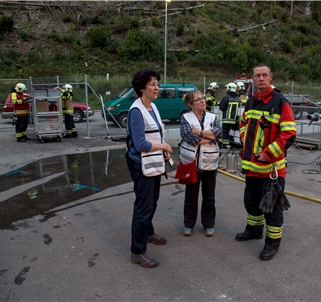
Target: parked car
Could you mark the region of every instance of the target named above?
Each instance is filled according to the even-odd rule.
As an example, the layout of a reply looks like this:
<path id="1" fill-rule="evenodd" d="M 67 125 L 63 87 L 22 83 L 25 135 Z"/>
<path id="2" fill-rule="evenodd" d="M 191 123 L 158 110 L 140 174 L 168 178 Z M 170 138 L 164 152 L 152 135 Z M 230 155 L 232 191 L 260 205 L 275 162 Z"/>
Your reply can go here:
<path id="1" fill-rule="evenodd" d="M 73 119 L 75 123 L 81 122 L 87 115 L 87 113 L 86 104 L 82 103 L 73 102 L 74 112 Z M 9 93 L 7 97 L 1 114 L 1 118 L 5 119 L 7 118 L 12 119 L 14 113 L 13 106 L 11 98 L 11 93 Z M 90 105 L 88 105 L 88 115 L 90 116 L 94 115 L 94 111 L 92 109 Z"/>
<path id="2" fill-rule="evenodd" d="M 182 98 L 187 92 L 193 90 L 197 90 L 196 86 L 192 84 L 162 84 L 160 86 L 157 99 L 152 102 L 157 106 L 162 119 L 168 119 L 173 122 L 175 122 L 179 119 L 181 114 L 185 112 L 190 109 L 184 105 Z M 127 118 L 129 110 L 132 104 L 138 97 L 132 86 L 128 86 L 116 97 L 106 101 L 104 104 L 105 108 L 105 114 L 108 121 L 112 121 L 116 123 L 111 114 L 121 126 L 125 128 L 127 124 Z M 104 111 L 101 112 L 103 119 L 104 117 Z"/>

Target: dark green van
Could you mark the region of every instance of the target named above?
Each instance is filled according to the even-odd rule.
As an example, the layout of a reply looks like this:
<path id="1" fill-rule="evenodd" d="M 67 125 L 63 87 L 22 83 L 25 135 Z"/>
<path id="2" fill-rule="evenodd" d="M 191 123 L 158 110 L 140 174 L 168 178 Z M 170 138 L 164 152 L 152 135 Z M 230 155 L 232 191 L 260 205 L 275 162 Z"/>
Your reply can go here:
<path id="1" fill-rule="evenodd" d="M 192 84 L 161 84 L 159 90 L 157 99 L 152 102 L 157 106 L 159 112 L 162 119 L 168 119 L 173 122 L 178 120 L 182 112 L 183 112 L 189 109 L 185 106 L 182 99 L 183 95 L 189 91 L 194 90 L 198 90 L 196 86 Z M 127 123 L 127 118 L 129 109 L 133 103 L 138 97 L 133 88 L 129 86 L 116 97 L 109 100 L 104 103 L 105 107 L 109 110 L 105 110 L 107 121 L 111 121 L 115 122 L 109 113 L 110 112 L 121 126 L 125 128 Z M 104 115 L 102 111 L 102 116 L 104 119 Z"/>

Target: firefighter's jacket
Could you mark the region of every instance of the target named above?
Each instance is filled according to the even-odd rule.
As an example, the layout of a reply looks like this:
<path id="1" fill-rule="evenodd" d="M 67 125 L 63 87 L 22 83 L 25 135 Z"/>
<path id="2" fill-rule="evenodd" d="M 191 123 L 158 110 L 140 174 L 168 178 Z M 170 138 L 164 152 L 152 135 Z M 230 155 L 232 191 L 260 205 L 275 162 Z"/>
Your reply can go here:
<path id="1" fill-rule="evenodd" d="M 239 95 L 240 103 L 240 105 L 244 105 L 247 101 L 249 97 L 248 97 L 244 91 L 241 91 Z"/>
<path id="2" fill-rule="evenodd" d="M 73 115 L 74 112 L 72 99 L 73 95 L 72 92 L 68 92 L 67 90 L 63 89 L 61 91 L 62 104 L 63 108 L 63 112 L 64 114 Z"/>
<path id="3" fill-rule="evenodd" d="M 207 89 L 204 95 L 206 103 L 206 111 L 210 113 L 213 106 L 217 106 L 219 103 L 216 101 L 214 91 L 210 89 Z"/>
<path id="4" fill-rule="evenodd" d="M 209 171 L 218 169 L 219 148 L 218 144 L 214 143 L 198 144 L 194 146 L 187 143 L 186 141 L 182 140 L 182 142 L 180 145 L 180 159 L 183 164 L 187 164 L 192 162 L 196 159 L 197 168 L 200 170 Z M 204 121 L 203 126 L 204 126 L 203 130 L 213 130 L 213 127 L 216 116 L 214 114 L 206 112 Z M 184 117 L 188 123 L 192 126 L 193 125 L 201 129 L 200 122 L 192 111 L 184 114 Z"/>
<path id="5" fill-rule="evenodd" d="M 156 144 L 160 144 L 164 142 L 164 129 L 162 121 L 157 108 L 155 104 L 151 103 L 151 105 L 161 128 L 161 130 L 151 115 L 143 104 L 141 98 L 138 98 L 132 105 L 129 110 L 129 111 L 133 108 L 137 108 L 140 110 L 144 120 L 145 128 L 145 136 L 146 140 L 152 143 Z M 165 172 L 165 163 L 163 150 L 159 150 L 152 152 L 141 152 L 141 157 L 142 171 L 145 176 L 150 177 L 160 175 Z M 129 133 L 128 129 L 126 133 Z"/>
<path id="6" fill-rule="evenodd" d="M 295 139 L 296 135 L 296 124 L 294 118 L 292 109 L 286 98 L 281 94 L 275 91 L 271 86 L 266 93 L 260 95 L 260 100 L 257 92 L 251 96 L 245 105 L 240 124 L 240 138 L 243 142 L 242 161 L 242 170 L 249 176 L 264 177 L 268 177 L 274 165 L 278 171 L 278 176 L 282 177 L 286 177 L 285 151 L 291 146 Z M 255 157 L 255 153 L 263 153 L 268 162 L 258 161 Z"/>
<path id="7" fill-rule="evenodd" d="M 29 107 L 28 100 L 25 99 L 26 95 L 23 93 L 12 92 L 11 97 L 14 110 L 14 114 L 17 116 L 28 116 L 29 114 Z"/>
<path id="8" fill-rule="evenodd" d="M 240 103 L 239 96 L 234 92 L 229 92 L 222 100 L 220 104 L 220 110 L 223 112 L 222 117 L 222 124 L 235 124 L 237 120 L 238 110 Z"/>

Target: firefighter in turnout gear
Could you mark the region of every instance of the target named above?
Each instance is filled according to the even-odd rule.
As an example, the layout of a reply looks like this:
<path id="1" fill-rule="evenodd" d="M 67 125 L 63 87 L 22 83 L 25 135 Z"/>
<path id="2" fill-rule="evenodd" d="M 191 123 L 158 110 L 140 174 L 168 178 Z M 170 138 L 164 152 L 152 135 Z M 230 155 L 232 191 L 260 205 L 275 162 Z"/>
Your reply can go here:
<path id="1" fill-rule="evenodd" d="M 73 94 L 72 92 L 73 88 L 70 84 L 66 84 L 61 91 L 62 104 L 63 108 L 63 112 L 65 120 L 66 135 L 63 137 L 66 138 L 77 137 L 78 135 L 73 119 L 73 114 L 74 112 L 72 100 Z"/>
<path id="2" fill-rule="evenodd" d="M 206 103 L 206 112 L 211 112 L 212 107 L 215 106 L 219 105 L 219 103 L 220 102 L 216 101 L 215 96 L 216 91 L 219 87 L 217 83 L 215 82 L 211 82 L 204 95 Z"/>
<path id="3" fill-rule="evenodd" d="M 247 101 L 248 100 L 248 96 L 246 95 L 245 86 L 243 82 L 239 82 L 235 83 L 237 84 L 237 93 L 240 99 L 240 105 L 244 105 Z"/>
<path id="4" fill-rule="evenodd" d="M 268 260 L 272 259 L 279 249 L 282 235 L 283 217 L 283 207 L 278 204 L 279 199 L 274 206 L 270 208 L 268 212 L 261 207 L 262 202 L 270 191 L 272 170 L 277 177 L 277 181 L 282 192 L 284 192 L 286 172 L 286 168 L 284 156 L 287 149 L 291 146 L 295 139 L 296 135 L 296 126 L 291 106 L 285 97 L 271 87 L 272 74 L 270 67 L 263 63 L 260 63 L 253 68 L 253 82 L 257 89 L 253 96 L 247 101 L 241 118 L 240 129 L 240 138 L 243 144 L 243 148 L 241 156 L 242 160 L 242 171 L 246 176 L 246 185 L 244 195 L 244 204 L 247 211 L 247 224 L 244 232 L 237 234 L 235 239 L 238 241 L 245 241 L 253 239 L 261 239 L 263 235 L 264 224 L 266 224 L 265 245 L 259 257 L 262 260 Z"/>
<path id="5" fill-rule="evenodd" d="M 240 103 L 239 97 L 236 93 L 236 83 L 230 83 L 226 85 L 227 94 L 220 103 L 220 109 L 223 113 L 222 118 L 223 140 L 222 148 L 226 148 L 226 146 L 230 144 L 230 137 L 229 133 L 231 129 L 235 131 L 238 130 L 239 123 L 238 110 Z"/>
<path id="6" fill-rule="evenodd" d="M 22 83 L 17 83 L 11 95 L 12 102 L 14 110 L 15 128 L 17 142 L 25 142 L 29 139 L 26 134 L 27 129 L 29 121 L 29 105 L 28 103 L 29 95 L 23 92 L 26 91 L 26 86 Z"/>

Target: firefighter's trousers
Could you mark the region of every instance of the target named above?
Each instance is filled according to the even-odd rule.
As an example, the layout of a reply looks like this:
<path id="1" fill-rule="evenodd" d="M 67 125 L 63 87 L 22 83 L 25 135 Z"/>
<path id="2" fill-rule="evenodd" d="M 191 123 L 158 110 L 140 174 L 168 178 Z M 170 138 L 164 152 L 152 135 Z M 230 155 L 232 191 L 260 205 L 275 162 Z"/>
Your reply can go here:
<path id="1" fill-rule="evenodd" d="M 230 135 L 229 133 L 231 129 L 235 131 L 239 130 L 238 129 L 238 125 L 239 125 L 236 121 L 234 124 L 230 123 L 224 123 L 223 121 L 222 125 L 223 137 L 223 144 L 225 145 L 229 145 L 231 143 L 230 140 Z"/>
<path id="2" fill-rule="evenodd" d="M 274 208 L 272 213 L 263 214 L 259 207 L 261 201 L 269 186 L 270 178 L 248 177 L 247 175 L 246 180 L 246 185 L 244 193 L 244 204 L 247 211 L 247 224 L 246 228 L 249 233 L 255 236 L 263 235 L 264 223 L 266 223 L 266 230 L 265 245 L 272 248 L 278 248 L 280 244 L 282 235 L 283 215 L 283 211 L 274 206 Z M 283 190 L 285 186 L 285 179 L 279 177 L 278 181 Z"/>
<path id="3" fill-rule="evenodd" d="M 73 119 L 73 115 L 67 114 L 65 114 L 65 124 L 66 132 L 67 136 L 68 134 L 70 135 L 75 132 L 77 132 L 75 126 Z"/>
<path id="4" fill-rule="evenodd" d="M 17 119 L 15 127 L 16 137 L 18 140 L 26 136 L 26 133 L 28 125 L 29 120 L 29 116 L 17 116 Z"/>

